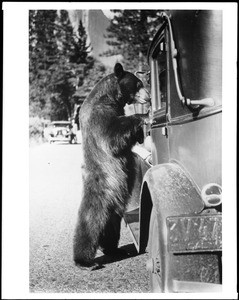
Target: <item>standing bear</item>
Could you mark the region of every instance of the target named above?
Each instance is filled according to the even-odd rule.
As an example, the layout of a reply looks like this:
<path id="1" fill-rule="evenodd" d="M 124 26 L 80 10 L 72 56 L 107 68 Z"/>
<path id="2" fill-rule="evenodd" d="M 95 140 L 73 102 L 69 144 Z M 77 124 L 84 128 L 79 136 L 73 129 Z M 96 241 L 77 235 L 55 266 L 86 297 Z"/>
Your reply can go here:
<path id="1" fill-rule="evenodd" d="M 144 138 L 142 127 L 143 123 L 143 119 L 135 115 L 129 116 L 124 116 L 124 106 L 135 102 L 144 103 L 149 101 L 149 94 L 143 87 L 143 83 L 133 74 L 124 70 L 120 63 L 116 63 L 113 73 L 102 79 L 93 89 L 82 105 L 80 112 L 80 122 L 82 134 L 82 141 L 84 162 L 82 167 L 83 179 L 83 192 L 81 204 L 79 209 L 78 216 L 74 237 L 73 251 L 75 263 L 82 267 L 98 267 L 94 260 L 97 249 L 100 247 L 104 254 L 109 255 L 113 255 L 119 253 L 118 244 L 120 236 L 120 228 L 121 220 L 126 208 L 133 186 L 135 174 L 135 164 L 134 155 L 131 150 L 137 142 L 142 143 Z"/>

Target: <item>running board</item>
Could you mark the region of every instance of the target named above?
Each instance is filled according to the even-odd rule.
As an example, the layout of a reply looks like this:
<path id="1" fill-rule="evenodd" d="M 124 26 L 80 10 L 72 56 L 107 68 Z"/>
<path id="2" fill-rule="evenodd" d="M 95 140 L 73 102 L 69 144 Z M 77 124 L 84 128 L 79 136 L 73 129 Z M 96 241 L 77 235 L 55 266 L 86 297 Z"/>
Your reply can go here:
<path id="1" fill-rule="evenodd" d="M 199 282 L 183 281 L 173 280 L 173 292 L 180 293 L 195 293 L 202 292 L 209 293 L 211 292 L 218 293 L 222 292 L 222 286 L 221 284 L 207 283 L 203 282 Z"/>
<path id="2" fill-rule="evenodd" d="M 138 252 L 139 252 L 139 236 L 140 232 L 139 213 L 139 208 L 137 208 L 130 211 L 127 211 L 124 215 L 124 219 L 126 226 L 128 229 L 131 235 L 135 246 Z"/>

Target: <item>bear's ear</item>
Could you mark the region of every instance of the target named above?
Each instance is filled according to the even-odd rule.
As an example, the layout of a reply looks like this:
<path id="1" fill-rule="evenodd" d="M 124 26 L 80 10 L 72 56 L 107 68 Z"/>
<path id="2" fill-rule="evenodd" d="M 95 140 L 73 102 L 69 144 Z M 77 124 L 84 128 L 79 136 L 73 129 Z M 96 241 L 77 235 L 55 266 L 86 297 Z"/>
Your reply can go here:
<path id="1" fill-rule="evenodd" d="M 124 70 L 121 64 L 120 63 L 116 63 L 114 68 L 114 72 L 115 76 L 119 79 L 123 77 L 125 71 Z"/>

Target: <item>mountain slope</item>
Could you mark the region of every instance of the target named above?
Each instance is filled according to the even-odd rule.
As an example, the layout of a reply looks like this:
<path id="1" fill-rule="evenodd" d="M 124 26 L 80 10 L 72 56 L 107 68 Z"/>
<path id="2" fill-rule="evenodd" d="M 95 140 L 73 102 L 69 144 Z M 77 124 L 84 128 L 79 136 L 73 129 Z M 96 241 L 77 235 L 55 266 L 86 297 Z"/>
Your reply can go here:
<path id="1" fill-rule="evenodd" d="M 107 40 L 105 36 L 107 35 L 107 30 L 106 30 L 110 23 L 110 21 L 104 14 L 101 10 L 75 10 L 73 11 L 69 11 L 70 17 L 72 21 L 74 28 L 78 28 L 77 27 L 79 20 L 82 20 L 84 26 L 89 37 L 89 41 L 92 49 L 92 56 L 100 61 L 108 67 L 112 67 L 116 61 L 121 61 L 121 56 L 102 57 L 101 54 L 106 51 L 109 50 L 109 46 L 106 42 Z"/>

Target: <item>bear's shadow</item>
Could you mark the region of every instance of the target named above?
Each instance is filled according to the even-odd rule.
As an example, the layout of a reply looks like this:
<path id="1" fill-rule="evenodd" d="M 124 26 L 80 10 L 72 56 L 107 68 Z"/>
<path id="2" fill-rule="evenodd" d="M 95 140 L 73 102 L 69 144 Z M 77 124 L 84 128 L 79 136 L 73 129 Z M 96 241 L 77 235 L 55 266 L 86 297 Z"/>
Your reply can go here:
<path id="1" fill-rule="evenodd" d="M 134 257 L 140 255 L 135 248 L 134 243 L 130 244 L 120 247 L 119 250 L 123 250 L 121 251 L 125 253 L 113 255 L 107 255 L 103 254 L 102 256 L 97 256 L 94 261 L 103 267 L 104 265 L 123 260 Z"/>

